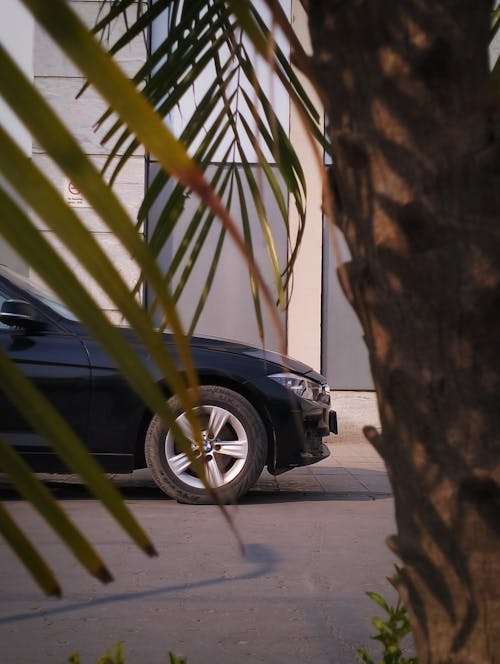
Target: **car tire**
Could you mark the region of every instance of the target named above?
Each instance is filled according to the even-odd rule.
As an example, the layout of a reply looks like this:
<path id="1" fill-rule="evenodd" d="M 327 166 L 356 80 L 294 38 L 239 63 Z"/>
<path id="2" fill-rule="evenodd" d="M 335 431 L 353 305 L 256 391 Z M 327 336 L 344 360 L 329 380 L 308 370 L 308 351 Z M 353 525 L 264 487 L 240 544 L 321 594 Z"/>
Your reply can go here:
<path id="1" fill-rule="evenodd" d="M 267 435 L 261 419 L 254 407 L 243 397 L 235 391 L 219 386 L 201 386 L 199 404 L 196 409 L 204 439 L 203 443 L 207 477 L 216 490 L 218 500 L 226 503 L 235 501 L 253 486 L 263 470 L 267 456 Z M 148 428 L 145 441 L 145 455 L 147 464 L 158 487 L 171 497 L 182 503 L 195 504 L 209 504 L 215 502 L 213 494 L 205 489 L 201 481 L 190 469 L 190 462 L 187 454 L 178 448 L 171 432 L 165 430 L 159 417 L 154 415 Z M 178 398 L 174 396 L 167 402 L 189 439 L 192 435 L 185 412 Z"/>

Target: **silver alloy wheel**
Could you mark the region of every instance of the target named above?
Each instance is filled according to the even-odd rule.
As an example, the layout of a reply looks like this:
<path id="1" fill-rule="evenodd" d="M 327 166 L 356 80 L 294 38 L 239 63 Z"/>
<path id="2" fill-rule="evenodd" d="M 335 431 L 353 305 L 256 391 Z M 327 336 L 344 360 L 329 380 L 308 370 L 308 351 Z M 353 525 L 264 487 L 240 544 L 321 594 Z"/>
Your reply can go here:
<path id="1" fill-rule="evenodd" d="M 207 479 L 212 487 L 221 487 L 227 484 L 237 477 L 245 465 L 248 455 L 248 440 L 246 432 L 240 420 L 231 412 L 221 407 L 213 405 L 205 405 L 195 409 L 199 419 L 203 438 L 202 442 L 203 453 L 199 448 L 193 437 L 191 428 L 185 412 L 178 416 L 176 422 L 182 429 L 188 439 L 192 441 L 192 449 L 205 458 Z M 165 437 L 165 454 L 167 462 L 173 473 L 184 483 L 195 488 L 203 489 L 203 482 L 190 470 L 191 462 L 187 454 L 177 447 L 173 434 L 170 430 Z"/>

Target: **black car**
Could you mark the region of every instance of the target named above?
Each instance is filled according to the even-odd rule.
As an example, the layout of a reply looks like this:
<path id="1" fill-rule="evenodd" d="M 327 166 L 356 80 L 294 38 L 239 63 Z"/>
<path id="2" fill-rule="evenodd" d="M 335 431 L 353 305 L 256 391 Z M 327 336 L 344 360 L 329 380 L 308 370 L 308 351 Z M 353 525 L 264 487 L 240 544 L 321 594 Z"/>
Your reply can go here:
<path id="1" fill-rule="evenodd" d="M 212 500 L 193 471 L 188 456 L 178 448 L 171 431 L 165 431 L 158 416 L 152 414 L 123 378 L 105 353 L 64 305 L 25 278 L 0 266 L 0 347 L 50 400 L 109 473 L 129 473 L 138 468 L 149 467 L 158 486 L 170 496 L 182 502 L 203 503 Z M 336 414 L 330 407 L 330 392 L 324 378 L 306 365 L 261 348 L 224 340 L 192 337 L 191 348 L 201 387 L 197 411 L 203 434 L 203 455 L 208 479 L 228 501 L 239 497 L 254 484 L 265 466 L 273 474 L 320 461 L 330 453 L 321 438 L 337 431 Z M 36 472 L 68 472 L 39 434 L 30 427 L 9 401 L 8 388 L 4 385 L 0 395 L 0 431 Z M 176 396 L 169 393 L 155 367 L 148 366 L 161 386 L 182 430 L 190 437 L 187 419 Z M 137 344 L 130 330 L 121 328 L 131 342 Z M 147 353 L 139 347 L 144 363 L 150 364 Z M 171 335 L 165 333 L 165 344 L 172 345 Z"/>

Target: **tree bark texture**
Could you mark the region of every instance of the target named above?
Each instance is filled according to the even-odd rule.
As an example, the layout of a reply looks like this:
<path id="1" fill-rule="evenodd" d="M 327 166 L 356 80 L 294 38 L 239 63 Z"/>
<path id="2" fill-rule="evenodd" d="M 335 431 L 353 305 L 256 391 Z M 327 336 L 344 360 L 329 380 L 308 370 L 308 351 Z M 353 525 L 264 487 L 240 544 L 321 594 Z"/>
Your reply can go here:
<path id="1" fill-rule="evenodd" d="M 489 94 L 488 31 L 492 3 L 485 0 L 313 0 L 306 2 L 314 51 L 307 66 L 325 107 L 334 149 L 334 164 L 331 175 L 336 222 L 348 241 L 353 261 L 339 268 L 342 284 L 361 321 L 369 351 L 382 422 L 382 435 L 369 428 L 365 433 L 385 460 L 393 488 L 398 532 L 388 543 L 404 563 L 400 591 L 410 611 L 419 662 L 500 662 L 500 155 L 498 98 Z"/>

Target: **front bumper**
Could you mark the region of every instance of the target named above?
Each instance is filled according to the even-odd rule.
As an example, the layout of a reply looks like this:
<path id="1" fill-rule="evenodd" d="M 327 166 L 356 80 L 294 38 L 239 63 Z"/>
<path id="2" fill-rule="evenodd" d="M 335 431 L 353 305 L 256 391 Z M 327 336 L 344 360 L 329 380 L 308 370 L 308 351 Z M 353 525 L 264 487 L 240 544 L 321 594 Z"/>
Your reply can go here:
<path id="1" fill-rule="evenodd" d="M 338 434 L 337 415 L 335 410 L 331 410 L 329 400 L 328 403 L 297 398 L 299 408 L 294 408 L 291 417 L 289 412 L 289 420 L 275 431 L 277 440 L 275 462 L 268 467 L 270 473 L 277 475 L 294 468 L 314 464 L 328 457 L 330 452 L 327 446 L 323 443 L 323 439 L 331 433 Z"/>

